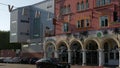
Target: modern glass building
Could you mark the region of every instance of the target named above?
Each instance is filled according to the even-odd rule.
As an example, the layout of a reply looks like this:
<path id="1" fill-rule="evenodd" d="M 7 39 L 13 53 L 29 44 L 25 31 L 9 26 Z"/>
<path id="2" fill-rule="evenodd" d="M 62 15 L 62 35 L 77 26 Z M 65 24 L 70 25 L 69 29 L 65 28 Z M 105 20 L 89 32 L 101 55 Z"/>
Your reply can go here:
<path id="1" fill-rule="evenodd" d="M 46 29 L 47 30 L 51 31 L 51 34 L 55 32 L 52 32 L 54 28 L 53 25 L 52 20 L 53 22 L 54 12 L 54 0 L 44 0 L 44 1 L 31 5 L 22 7 L 15 9 L 11 12 L 10 31 L 10 43 L 21 43 L 22 45 L 22 56 L 28 56 L 35 57 L 39 57 L 39 58 L 43 56 L 43 45 L 44 41 L 43 41 L 45 37 L 46 33 Z"/>

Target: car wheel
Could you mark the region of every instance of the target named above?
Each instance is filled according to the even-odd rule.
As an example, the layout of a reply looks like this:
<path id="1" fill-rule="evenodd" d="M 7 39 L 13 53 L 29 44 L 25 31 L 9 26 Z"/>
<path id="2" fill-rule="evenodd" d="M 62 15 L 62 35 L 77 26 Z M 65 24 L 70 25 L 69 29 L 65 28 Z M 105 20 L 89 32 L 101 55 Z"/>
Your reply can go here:
<path id="1" fill-rule="evenodd" d="M 37 68 L 41 68 L 41 66 L 37 66 Z"/>
<path id="2" fill-rule="evenodd" d="M 70 65 L 67 65 L 66 68 L 70 68 Z"/>

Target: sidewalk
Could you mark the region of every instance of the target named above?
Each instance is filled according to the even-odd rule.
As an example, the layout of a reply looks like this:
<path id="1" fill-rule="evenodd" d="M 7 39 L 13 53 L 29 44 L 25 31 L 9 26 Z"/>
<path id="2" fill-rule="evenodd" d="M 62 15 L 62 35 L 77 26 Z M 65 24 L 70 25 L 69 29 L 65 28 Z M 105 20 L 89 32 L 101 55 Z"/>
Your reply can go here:
<path id="1" fill-rule="evenodd" d="M 84 66 L 76 65 L 72 65 L 71 68 L 119 68 L 117 67 L 106 67 L 100 66 L 102 67 L 96 66 Z"/>

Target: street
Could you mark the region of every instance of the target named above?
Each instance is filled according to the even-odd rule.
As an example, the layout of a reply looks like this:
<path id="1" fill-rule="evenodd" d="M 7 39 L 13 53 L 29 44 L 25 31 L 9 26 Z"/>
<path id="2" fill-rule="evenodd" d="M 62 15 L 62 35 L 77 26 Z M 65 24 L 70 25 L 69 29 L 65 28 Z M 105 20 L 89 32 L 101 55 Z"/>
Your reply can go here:
<path id="1" fill-rule="evenodd" d="M 0 68 L 36 68 L 36 66 L 35 65 L 27 64 L 16 64 L 4 63 L 0 63 Z M 73 65 L 75 66 L 71 66 L 71 68 L 118 68 L 116 67 L 105 67 L 93 66 L 81 66 Z"/>
<path id="2" fill-rule="evenodd" d="M 36 68 L 36 66 L 35 65 L 25 64 L 14 64 L 4 63 L 0 63 L 0 68 Z"/>

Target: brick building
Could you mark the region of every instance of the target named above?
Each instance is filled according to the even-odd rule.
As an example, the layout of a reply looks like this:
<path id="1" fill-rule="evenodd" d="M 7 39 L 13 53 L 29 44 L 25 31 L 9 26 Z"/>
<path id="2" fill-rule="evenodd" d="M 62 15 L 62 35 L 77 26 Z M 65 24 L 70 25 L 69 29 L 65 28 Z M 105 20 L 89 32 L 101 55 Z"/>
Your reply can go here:
<path id="1" fill-rule="evenodd" d="M 53 57 L 58 58 L 63 62 L 68 62 L 74 65 L 84 65 L 82 66 L 89 65 L 95 65 L 99 66 L 110 65 L 116 65 L 120 67 L 120 56 L 119 58 L 120 52 L 120 48 L 119 50 L 120 44 L 120 37 L 119 33 L 120 29 L 120 0 L 55 0 L 55 18 L 53 22 L 54 24 L 55 32 L 55 36 L 50 37 L 46 37 L 44 43 L 44 51 L 45 49 L 44 56 L 47 57 Z"/>

